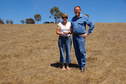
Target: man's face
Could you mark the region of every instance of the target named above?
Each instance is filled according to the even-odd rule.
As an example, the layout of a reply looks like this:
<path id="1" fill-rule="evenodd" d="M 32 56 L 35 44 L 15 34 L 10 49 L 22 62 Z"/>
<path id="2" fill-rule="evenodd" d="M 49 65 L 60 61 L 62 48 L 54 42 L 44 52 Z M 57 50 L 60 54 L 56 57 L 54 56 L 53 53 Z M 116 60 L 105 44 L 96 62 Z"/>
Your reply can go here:
<path id="1" fill-rule="evenodd" d="M 76 16 L 80 16 L 81 9 L 79 8 L 81 7 L 75 7 L 74 10 L 74 12 Z"/>

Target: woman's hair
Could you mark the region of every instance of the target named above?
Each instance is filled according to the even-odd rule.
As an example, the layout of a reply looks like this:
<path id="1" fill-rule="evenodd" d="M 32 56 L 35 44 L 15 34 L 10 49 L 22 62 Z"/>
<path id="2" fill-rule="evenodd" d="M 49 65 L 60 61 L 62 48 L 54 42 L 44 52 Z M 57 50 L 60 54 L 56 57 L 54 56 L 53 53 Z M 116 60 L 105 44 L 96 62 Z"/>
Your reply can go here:
<path id="1" fill-rule="evenodd" d="M 68 18 L 68 15 L 66 14 L 62 14 L 62 18 Z"/>

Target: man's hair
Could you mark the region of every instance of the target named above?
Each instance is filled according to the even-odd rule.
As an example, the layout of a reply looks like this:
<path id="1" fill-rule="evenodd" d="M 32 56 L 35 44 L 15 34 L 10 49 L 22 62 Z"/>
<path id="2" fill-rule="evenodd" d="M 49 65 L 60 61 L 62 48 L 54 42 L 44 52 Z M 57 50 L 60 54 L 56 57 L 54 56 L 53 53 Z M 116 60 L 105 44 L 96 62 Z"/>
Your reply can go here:
<path id="1" fill-rule="evenodd" d="M 81 11 L 81 7 L 79 6 L 75 6 L 74 9 L 78 7 L 80 8 Z"/>

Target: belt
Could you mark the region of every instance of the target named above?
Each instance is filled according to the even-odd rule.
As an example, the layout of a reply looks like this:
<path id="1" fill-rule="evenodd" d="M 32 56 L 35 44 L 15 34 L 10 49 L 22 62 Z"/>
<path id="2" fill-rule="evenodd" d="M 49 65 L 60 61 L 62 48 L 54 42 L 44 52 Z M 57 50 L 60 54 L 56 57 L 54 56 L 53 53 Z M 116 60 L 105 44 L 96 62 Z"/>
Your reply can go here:
<path id="1" fill-rule="evenodd" d="M 73 35 L 78 36 L 86 33 L 73 33 Z"/>
<path id="2" fill-rule="evenodd" d="M 68 38 L 72 36 L 70 36 L 59 36 L 59 38 Z"/>

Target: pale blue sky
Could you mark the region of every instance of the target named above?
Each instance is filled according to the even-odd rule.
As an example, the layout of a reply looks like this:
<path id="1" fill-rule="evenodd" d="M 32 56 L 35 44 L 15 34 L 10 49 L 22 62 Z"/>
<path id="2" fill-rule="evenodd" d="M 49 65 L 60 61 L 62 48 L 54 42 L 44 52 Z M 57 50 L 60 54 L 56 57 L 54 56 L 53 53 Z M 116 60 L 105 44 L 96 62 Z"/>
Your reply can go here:
<path id="1" fill-rule="evenodd" d="M 42 15 L 42 21 L 41 23 L 45 21 L 50 21 L 54 20 L 49 18 L 50 14 L 49 12 L 51 8 L 55 6 L 59 7 L 61 11 L 68 14 L 69 16 L 69 21 L 74 15 L 73 8 L 75 7 L 73 6 L 80 5 L 82 9 L 83 14 L 84 13 L 86 13 L 90 15 L 92 20 L 96 23 L 97 22 L 126 22 L 126 0 L 0 0 L 0 18 L 4 20 L 4 21 L 9 19 L 14 21 L 14 24 L 20 24 L 20 20 L 27 18 L 33 18 L 34 14 L 38 13 Z"/>

